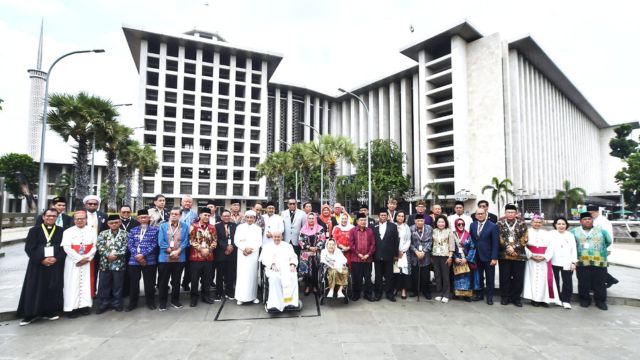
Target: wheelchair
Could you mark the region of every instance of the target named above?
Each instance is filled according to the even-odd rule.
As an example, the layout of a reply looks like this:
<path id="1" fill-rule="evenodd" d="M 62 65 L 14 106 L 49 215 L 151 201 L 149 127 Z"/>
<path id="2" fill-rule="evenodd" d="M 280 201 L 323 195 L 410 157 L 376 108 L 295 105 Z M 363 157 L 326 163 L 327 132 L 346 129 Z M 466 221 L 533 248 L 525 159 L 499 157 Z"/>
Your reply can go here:
<path id="1" fill-rule="evenodd" d="M 268 308 L 267 304 L 269 296 L 269 281 L 266 272 L 265 266 L 260 263 L 260 280 L 262 285 L 261 288 L 261 292 L 260 296 L 266 312 L 270 314 L 275 314 L 282 313 L 278 310 L 273 310 Z M 301 311 L 303 307 L 303 304 L 299 297 L 297 304 L 286 305 L 282 312 L 296 311 L 297 312 Z"/>
<path id="2" fill-rule="evenodd" d="M 325 264 L 321 263 L 319 268 L 318 275 L 319 297 L 320 305 L 324 305 L 325 299 L 332 299 L 341 300 L 336 296 L 338 285 L 334 290 L 334 297 L 332 298 L 326 297 L 329 291 L 328 286 L 327 274 L 329 267 Z M 353 288 L 352 273 L 350 269 L 349 270 L 348 281 L 346 286 L 344 287 L 343 292 L 345 296 L 342 299 L 344 304 L 348 304 L 353 295 Z"/>

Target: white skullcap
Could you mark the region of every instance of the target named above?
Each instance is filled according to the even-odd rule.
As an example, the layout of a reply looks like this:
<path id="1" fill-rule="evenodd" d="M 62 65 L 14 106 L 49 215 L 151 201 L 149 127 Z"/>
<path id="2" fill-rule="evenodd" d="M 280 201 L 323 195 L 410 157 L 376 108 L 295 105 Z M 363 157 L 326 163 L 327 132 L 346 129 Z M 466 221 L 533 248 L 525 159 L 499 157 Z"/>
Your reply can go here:
<path id="1" fill-rule="evenodd" d="M 249 210 L 245 212 L 245 216 L 251 216 L 256 217 L 256 212 L 252 210 Z"/>
<path id="2" fill-rule="evenodd" d="M 95 195 L 87 195 L 83 200 L 83 204 L 86 204 L 88 201 L 93 200 L 97 201 L 99 205 L 101 201 L 99 197 Z"/>

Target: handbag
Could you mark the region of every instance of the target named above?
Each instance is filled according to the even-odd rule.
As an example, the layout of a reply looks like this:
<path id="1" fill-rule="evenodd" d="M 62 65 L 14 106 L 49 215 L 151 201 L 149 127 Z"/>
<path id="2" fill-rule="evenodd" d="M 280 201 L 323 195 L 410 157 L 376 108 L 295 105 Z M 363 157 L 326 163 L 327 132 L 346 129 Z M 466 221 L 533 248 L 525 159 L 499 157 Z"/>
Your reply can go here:
<path id="1" fill-rule="evenodd" d="M 471 272 L 470 271 L 470 269 L 467 263 L 463 263 L 465 264 L 458 265 L 454 265 L 453 268 L 454 275 L 459 275 L 467 273 Z"/>

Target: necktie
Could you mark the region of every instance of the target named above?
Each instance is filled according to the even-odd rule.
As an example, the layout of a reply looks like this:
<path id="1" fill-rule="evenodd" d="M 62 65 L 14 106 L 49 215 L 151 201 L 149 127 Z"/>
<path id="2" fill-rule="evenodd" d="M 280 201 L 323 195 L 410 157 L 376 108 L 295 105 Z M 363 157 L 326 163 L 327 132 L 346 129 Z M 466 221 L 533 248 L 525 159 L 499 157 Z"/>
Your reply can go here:
<path id="1" fill-rule="evenodd" d="M 290 215 L 291 223 L 293 223 L 295 215 L 295 212 L 294 211 L 290 211 Z"/>
<path id="2" fill-rule="evenodd" d="M 484 224 L 484 222 L 480 222 L 482 223 L 479 223 L 478 228 L 477 235 L 480 235 L 481 232 Z"/>
<path id="3" fill-rule="evenodd" d="M 63 221 L 62 216 L 63 215 L 59 214 L 56 220 L 56 224 L 57 226 L 62 227 L 63 225 Z"/>

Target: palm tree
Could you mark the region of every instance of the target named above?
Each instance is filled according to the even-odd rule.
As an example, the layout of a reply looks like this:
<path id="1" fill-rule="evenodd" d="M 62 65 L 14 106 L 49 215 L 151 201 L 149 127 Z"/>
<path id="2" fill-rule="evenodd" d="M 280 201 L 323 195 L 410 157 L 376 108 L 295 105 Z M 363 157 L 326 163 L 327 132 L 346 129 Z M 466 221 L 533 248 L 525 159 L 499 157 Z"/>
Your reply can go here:
<path id="1" fill-rule="evenodd" d="M 343 160 L 352 163 L 356 161 L 356 147 L 350 139 L 344 136 L 323 135 L 319 139 L 319 143 L 311 143 L 310 146 L 315 156 L 315 163 L 323 163 L 328 170 L 329 195 L 327 201 L 331 204 L 336 203 L 336 186 L 338 177 L 337 170 L 337 164 Z"/>
<path id="2" fill-rule="evenodd" d="M 117 157 L 120 161 L 120 162 L 124 167 L 123 186 L 124 184 L 123 204 L 131 204 L 132 200 L 132 181 L 135 171 L 138 167 L 139 154 L 141 149 L 140 143 L 135 140 L 127 139 L 126 143 L 119 147 Z"/>
<path id="3" fill-rule="evenodd" d="M 63 196 L 71 200 L 71 192 L 74 187 L 74 175 L 68 172 L 62 172 L 57 178 L 54 188 L 57 195 Z M 72 209 L 67 209 L 70 210 Z"/>
<path id="4" fill-rule="evenodd" d="M 267 181 L 271 181 L 277 178 L 278 196 L 278 208 L 282 210 L 284 207 L 285 181 L 285 174 L 290 171 L 293 165 L 293 162 L 291 154 L 287 152 L 275 152 L 268 155 L 264 161 L 257 165 L 258 175 L 267 177 Z"/>
<path id="5" fill-rule="evenodd" d="M 138 188 L 135 208 L 138 210 L 144 208 L 143 191 L 143 179 L 145 172 L 150 171 L 156 172 L 159 166 L 156 155 L 155 151 L 150 145 L 146 144 L 140 149 L 139 156 L 137 163 L 138 167 Z"/>
<path id="6" fill-rule="evenodd" d="M 2 99 L 0 99 L 0 111 L 3 110 L 2 105 L 2 103 L 5 101 Z"/>
<path id="7" fill-rule="evenodd" d="M 311 172 L 314 167 L 313 152 L 311 149 L 310 143 L 297 143 L 290 146 L 289 152 L 292 157 L 294 169 L 300 170 L 301 176 L 301 200 L 303 203 L 310 200 L 309 193 L 310 176 Z"/>
<path id="8" fill-rule="evenodd" d="M 553 200 L 557 203 L 564 201 L 564 214 L 568 217 L 568 207 L 579 204 L 584 202 L 584 197 L 586 197 L 586 191 L 582 188 L 578 187 L 572 188 L 569 180 L 564 180 L 562 190 L 556 190 L 556 195 Z"/>
<path id="9" fill-rule="evenodd" d="M 506 178 L 500 181 L 497 177 L 493 177 L 490 185 L 485 185 L 482 189 L 483 195 L 487 190 L 491 190 L 491 198 L 493 202 L 497 204 L 498 210 L 498 215 L 500 214 L 501 206 L 501 202 L 508 202 L 508 195 L 516 196 L 515 192 L 511 189 L 512 183 L 511 179 Z"/>
<path id="10" fill-rule="evenodd" d="M 53 94 L 50 98 L 49 104 L 52 109 L 48 115 L 48 122 L 52 130 L 56 132 L 67 142 L 70 138 L 76 141 L 75 149 L 74 168 L 77 203 L 90 193 L 89 158 L 88 160 L 91 139 L 96 131 L 96 126 L 105 119 L 113 118 L 116 113 L 110 101 L 81 92 L 77 95 L 61 94 Z"/>
<path id="11" fill-rule="evenodd" d="M 442 184 L 437 182 L 435 180 L 430 183 L 424 186 L 423 190 L 427 190 L 425 193 L 424 198 L 425 200 L 429 198 L 430 195 L 432 198 L 432 205 L 438 204 L 440 201 L 440 195 L 443 193 Z"/>
<path id="12" fill-rule="evenodd" d="M 119 123 L 114 119 L 104 119 L 105 121 L 100 123 L 97 127 L 96 148 L 100 149 L 105 151 L 107 160 L 107 182 L 108 186 L 107 193 L 107 205 L 108 211 L 113 212 L 117 211 L 117 200 L 116 196 L 117 176 L 118 169 L 117 164 L 117 160 L 118 150 L 122 147 L 126 147 L 129 138 L 133 133 L 132 129 Z"/>

